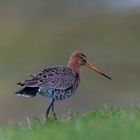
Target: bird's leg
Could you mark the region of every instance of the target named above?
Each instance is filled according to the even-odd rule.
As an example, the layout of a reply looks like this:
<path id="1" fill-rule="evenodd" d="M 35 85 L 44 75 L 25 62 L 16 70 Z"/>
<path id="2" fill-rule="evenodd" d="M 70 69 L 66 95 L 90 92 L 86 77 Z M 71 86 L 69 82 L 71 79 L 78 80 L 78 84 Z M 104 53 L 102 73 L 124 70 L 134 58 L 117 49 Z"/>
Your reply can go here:
<path id="1" fill-rule="evenodd" d="M 49 112 L 54 102 L 54 99 L 53 99 L 50 104 L 46 112 L 46 118 L 48 118 Z"/>
<path id="2" fill-rule="evenodd" d="M 57 120 L 56 114 L 54 108 L 54 101 L 52 105 L 52 110 L 55 120 Z"/>

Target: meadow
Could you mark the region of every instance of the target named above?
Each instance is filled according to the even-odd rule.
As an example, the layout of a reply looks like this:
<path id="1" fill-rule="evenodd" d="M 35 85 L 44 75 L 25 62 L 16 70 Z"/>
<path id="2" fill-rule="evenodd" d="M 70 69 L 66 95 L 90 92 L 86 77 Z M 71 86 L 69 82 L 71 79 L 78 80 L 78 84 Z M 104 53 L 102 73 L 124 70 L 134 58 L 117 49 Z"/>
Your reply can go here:
<path id="1" fill-rule="evenodd" d="M 28 125 L 24 126 L 22 124 L 12 125 L 8 126 L 10 127 L 0 128 L 0 140 L 33 140 L 40 140 L 38 139 L 45 140 L 49 139 L 52 140 L 56 139 L 59 140 L 94 140 L 102 140 L 100 139 L 109 140 L 139 140 L 140 138 L 140 132 L 139 134 L 140 126 L 140 108 L 138 107 L 136 108 L 132 108 L 121 110 L 122 109 L 110 108 L 112 109 L 106 108 L 102 109 L 100 108 L 96 108 L 94 109 L 90 112 L 82 113 L 79 117 L 74 113 L 67 117 L 62 119 L 62 118 L 56 121 L 52 118 L 46 121 L 40 120 L 36 117 L 33 122 L 28 121 Z"/>

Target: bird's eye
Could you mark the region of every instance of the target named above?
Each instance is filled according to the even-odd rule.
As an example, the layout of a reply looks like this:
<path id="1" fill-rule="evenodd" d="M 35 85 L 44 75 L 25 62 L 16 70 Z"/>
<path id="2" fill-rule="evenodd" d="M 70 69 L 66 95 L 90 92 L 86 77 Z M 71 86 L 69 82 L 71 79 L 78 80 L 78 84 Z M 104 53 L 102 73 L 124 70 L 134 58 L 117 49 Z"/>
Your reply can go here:
<path id="1" fill-rule="evenodd" d="M 86 57 L 82 56 L 80 56 L 80 59 L 85 60 L 86 60 Z"/>
<path id="2" fill-rule="evenodd" d="M 79 56 L 80 59 L 83 64 L 86 63 L 86 58 L 83 56 Z"/>
<path id="3" fill-rule="evenodd" d="M 80 58 L 81 60 L 85 60 L 81 55 Z"/>

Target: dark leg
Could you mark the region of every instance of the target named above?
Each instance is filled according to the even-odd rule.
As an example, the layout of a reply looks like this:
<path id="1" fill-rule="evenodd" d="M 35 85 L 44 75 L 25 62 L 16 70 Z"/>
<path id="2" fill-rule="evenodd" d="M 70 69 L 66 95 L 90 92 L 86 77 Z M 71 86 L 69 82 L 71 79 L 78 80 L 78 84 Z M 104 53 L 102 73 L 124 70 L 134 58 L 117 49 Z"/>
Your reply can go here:
<path id="1" fill-rule="evenodd" d="M 54 102 L 54 99 L 53 99 L 48 108 L 46 112 L 46 118 L 48 118 L 49 112 Z"/>
<path id="2" fill-rule="evenodd" d="M 54 108 L 54 101 L 52 105 L 52 110 L 55 120 L 57 120 L 56 114 Z"/>

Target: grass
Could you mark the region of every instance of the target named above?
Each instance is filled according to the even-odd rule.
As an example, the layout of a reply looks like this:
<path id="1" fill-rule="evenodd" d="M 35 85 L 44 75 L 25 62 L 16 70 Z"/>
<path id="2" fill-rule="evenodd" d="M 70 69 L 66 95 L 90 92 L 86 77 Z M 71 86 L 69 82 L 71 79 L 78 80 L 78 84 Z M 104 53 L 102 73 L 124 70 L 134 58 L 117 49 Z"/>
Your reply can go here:
<path id="1" fill-rule="evenodd" d="M 31 126 L 30 127 L 17 125 L 3 128 L 0 129 L 0 140 L 32 140 L 55 140 L 53 139 L 62 140 L 101 140 L 99 139 L 108 140 L 139 140 L 140 138 L 140 132 L 139 134 L 140 126 L 140 110 L 139 108 L 136 108 L 132 109 L 121 110 L 115 109 L 96 109 L 90 112 L 84 113 L 79 117 L 76 117 L 76 115 L 72 115 L 64 119 L 63 119 L 56 121 L 52 119 L 49 120 L 45 122 L 38 120 L 40 119 L 36 119 L 30 124 Z"/>

